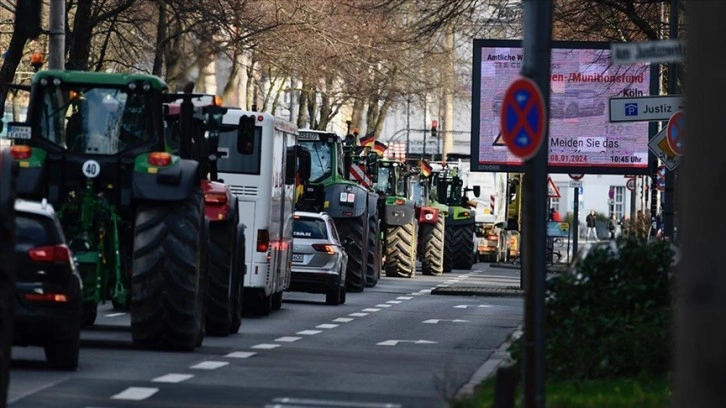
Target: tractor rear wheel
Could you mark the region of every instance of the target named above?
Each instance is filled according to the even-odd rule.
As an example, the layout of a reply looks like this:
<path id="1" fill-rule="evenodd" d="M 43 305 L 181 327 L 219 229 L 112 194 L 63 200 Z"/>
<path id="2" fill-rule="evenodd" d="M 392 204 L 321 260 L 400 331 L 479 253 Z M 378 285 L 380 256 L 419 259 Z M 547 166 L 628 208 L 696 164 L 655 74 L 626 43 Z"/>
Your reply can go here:
<path id="1" fill-rule="evenodd" d="M 225 336 L 229 334 L 233 318 L 231 295 L 232 263 L 233 252 L 236 246 L 238 215 L 235 210 L 233 217 L 227 220 L 210 222 L 209 241 L 209 255 L 206 303 L 206 314 L 205 329 L 207 335 L 218 336 Z"/>
<path id="2" fill-rule="evenodd" d="M 439 275 L 443 274 L 444 268 L 444 247 L 445 221 L 445 217 L 439 217 L 436 224 L 421 224 L 422 255 L 422 273 L 425 275 Z"/>
<path id="3" fill-rule="evenodd" d="M 380 241 L 380 222 L 372 218 L 369 222 L 368 243 L 366 281 L 366 287 L 375 287 L 379 280 L 380 276 L 382 253 L 382 245 Z"/>
<path id="4" fill-rule="evenodd" d="M 230 297 L 232 316 L 231 324 L 229 330 L 231 335 L 239 332 L 241 325 L 243 309 L 243 278 L 246 270 L 245 257 L 245 246 L 244 229 L 238 226 L 237 237 L 237 243 L 235 247 L 235 255 L 232 262 L 232 274 L 230 286 Z"/>
<path id="5" fill-rule="evenodd" d="M 15 218 L 14 213 L 15 191 L 15 179 L 11 173 L 13 166 L 9 156 L 9 152 L 5 151 L 0 158 L 0 208 L 0 259 L 3 259 L 0 263 L 0 404 L 5 403 L 9 381 L 14 326 L 16 273 L 15 266 Z"/>
<path id="6" fill-rule="evenodd" d="M 404 277 L 409 278 L 415 276 L 416 247 L 417 245 L 416 233 L 417 223 L 410 223 L 399 226 L 388 227 L 386 233 L 385 249 L 386 259 L 385 271 L 387 277 Z"/>
<path id="7" fill-rule="evenodd" d="M 444 272 L 449 272 L 453 269 L 463 269 L 470 270 L 473 264 L 474 248 L 474 243 L 473 239 L 474 233 L 474 224 L 463 224 L 465 225 L 446 226 L 445 231 L 444 266 Z"/>
<path id="8" fill-rule="evenodd" d="M 366 237 L 366 230 L 368 227 L 368 221 L 365 215 L 357 218 L 343 218 L 335 219 L 336 228 L 340 237 L 347 237 L 351 239 L 351 242 L 346 249 L 348 256 L 346 279 L 346 289 L 350 292 L 361 292 L 364 290 L 366 281 L 366 260 L 364 257 L 364 244 Z"/>
<path id="9" fill-rule="evenodd" d="M 181 203 L 160 203 L 140 206 L 136 216 L 134 238 L 131 315 L 131 330 L 134 343 L 144 347 L 192 350 L 199 344 L 200 337 L 204 330 L 204 276 L 207 246 L 201 189 L 197 187 L 193 194 Z"/>

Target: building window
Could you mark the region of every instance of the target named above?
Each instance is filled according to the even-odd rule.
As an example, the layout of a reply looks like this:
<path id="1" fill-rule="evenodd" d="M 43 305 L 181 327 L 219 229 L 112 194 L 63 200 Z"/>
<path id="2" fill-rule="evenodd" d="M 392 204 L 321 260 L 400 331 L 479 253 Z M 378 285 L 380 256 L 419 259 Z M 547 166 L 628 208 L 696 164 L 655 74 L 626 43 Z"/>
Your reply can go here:
<path id="1" fill-rule="evenodd" d="M 560 209 L 560 198 L 550 198 L 550 208 L 554 208 L 556 211 L 561 212 Z"/>
<path id="2" fill-rule="evenodd" d="M 625 204 L 625 186 L 612 186 L 610 187 L 614 192 L 614 197 L 613 202 L 611 206 L 611 215 L 614 214 L 617 220 L 621 220 L 624 214 Z"/>

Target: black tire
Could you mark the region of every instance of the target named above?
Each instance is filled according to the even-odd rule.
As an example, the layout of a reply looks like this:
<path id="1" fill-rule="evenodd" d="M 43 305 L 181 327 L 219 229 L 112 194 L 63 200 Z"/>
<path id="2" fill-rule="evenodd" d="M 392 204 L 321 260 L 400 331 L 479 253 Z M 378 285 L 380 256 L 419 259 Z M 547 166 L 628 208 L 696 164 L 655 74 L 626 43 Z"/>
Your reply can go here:
<path id="1" fill-rule="evenodd" d="M 416 249 L 417 245 L 416 235 L 417 223 L 404 224 L 406 225 L 387 227 L 386 234 L 385 248 L 386 258 L 385 272 L 387 277 L 403 277 L 410 278 L 415 276 Z"/>
<path id="2" fill-rule="evenodd" d="M 422 256 L 421 255 L 422 269 L 423 275 L 439 275 L 443 274 L 444 268 L 444 246 L 445 224 L 445 218 L 440 216 L 436 224 L 421 224 Z"/>
<path id="3" fill-rule="evenodd" d="M 53 368 L 65 370 L 76 370 L 79 362 L 80 336 L 80 327 L 76 326 L 73 334 L 73 338 L 65 341 L 59 342 L 55 341 L 45 345 L 44 348 L 44 352 L 49 365 Z"/>
<path id="4" fill-rule="evenodd" d="M 204 297 L 206 250 L 207 243 L 201 189 L 197 187 L 191 197 L 182 202 L 141 205 L 136 214 L 132 275 L 131 329 L 133 342 L 139 346 L 192 351 L 199 343 L 204 329 Z"/>
<path id="5" fill-rule="evenodd" d="M 337 231 L 340 237 L 347 237 L 351 239 L 350 244 L 345 248 L 348 255 L 346 282 L 346 289 L 350 292 L 363 292 L 366 280 L 366 260 L 363 256 L 364 251 L 363 244 L 366 238 L 366 231 L 368 227 L 367 217 L 364 215 L 356 218 L 346 218 L 334 219 Z"/>
<path id="6" fill-rule="evenodd" d="M 452 226 L 448 224 L 445 230 L 444 268 L 444 272 L 449 272 L 453 269 L 461 269 L 470 270 L 473 264 L 474 244 L 473 240 L 474 224 L 456 225 Z"/>
<path id="7" fill-rule="evenodd" d="M 274 311 L 280 310 L 282 308 L 283 300 L 283 291 L 281 291 L 276 293 L 271 296 L 271 309 Z"/>
<path id="8" fill-rule="evenodd" d="M 329 305 L 339 305 L 341 302 L 341 291 L 337 288 L 333 288 L 326 292 L 326 304 Z"/>
<path id="9" fill-rule="evenodd" d="M 339 288 L 340 304 L 345 304 L 346 300 L 346 288 L 343 286 Z"/>
<path id="10" fill-rule="evenodd" d="M 81 313 L 81 322 L 83 327 L 89 327 L 94 325 L 97 317 L 97 304 L 92 302 L 86 302 L 82 304 Z"/>
<path id="11" fill-rule="evenodd" d="M 238 333 L 241 326 L 243 310 L 243 278 L 246 270 L 245 257 L 245 247 L 244 228 L 238 226 L 237 237 L 237 244 L 235 254 L 232 265 L 232 277 L 230 285 L 232 319 L 230 327 L 230 334 Z"/>
<path id="12" fill-rule="evenodd" d="M 226 336 L 230 333 L 233 317 L 231 294 L 232 266 L 234 250 L 236 246 L 236 239 L 238 219 L 238 215 L 235 210 L 233 217 L 227 220 L 210 222 L 209 239 L 209 256 L 206 295 L 205 331 L 207 335 L 216 336 Z"/>
<path id="13" fill-rule="evenodd" d="M 367 251 L 366 283 L 366 287 L 375 287 L 379 280 L 380 276 L 382 253 L 382 246 L 380 240 L 380 226 L 378 220 L 371 219 L 369 222 L 369 227 Z"/>
<path id="14" fill-rule="evenodd" d="M 252 316 L 268 316 L 273 309 L 272 304 L 272 296 L 265 295 L 264 288 L 244 288 L 243 303 L 244 303 L 243 310 L 245 315 Z"/>

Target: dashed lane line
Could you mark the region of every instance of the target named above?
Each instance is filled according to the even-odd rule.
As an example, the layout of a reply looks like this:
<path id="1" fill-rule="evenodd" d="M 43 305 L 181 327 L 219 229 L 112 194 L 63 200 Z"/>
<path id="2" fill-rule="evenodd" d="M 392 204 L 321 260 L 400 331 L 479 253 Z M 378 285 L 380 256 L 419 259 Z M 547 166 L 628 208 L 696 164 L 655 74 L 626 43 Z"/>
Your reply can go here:
<path id="1" fill-rule="evenodd" d="M 148 398 L 152 396 L 158 392 L 160 388 L 144 387 L 130 387 L 125 390 L 115 395 L 111 396 L 111 399 L 124 400 L 140 401 Z"/>
<path id="2" fill-rule="evenodd" d="M 296 333 L 296 334 L 301 335 L 313 335 L 318 334 L 322 332 L 321 330 L 304 330 Z"/>
<path id="3" fill-rule="evenodd" d="M 335 328 L 339 326 L 338 324 L 319 324 L 321 325 L 317 325 L 316 328 L 325 329 L 331 329 Z"/>
<path id="4" fill-rule="evenodd" d="M 287 336 L 283 336 L 276 339 L 274 341 L 278 342 L 282 342 L 289 343 L 297 341 L 301 339 L 302 337 Z"/>
<path id="5" fill-rule="evenodd" d="M 392 305 L 388 304 L 378 304 L 374 306 L 377 308 L 388 308 L 392 307 Z"/>
<path id="6" fill-rule="evenodd" d="M 190 366 L 191 370 L 192 369 L 213 370 L 227 365 L 229 364 L 229 362 L 223 361 L 206 361 Z"/>
<path id="7" fill-rule="evenodd" d="M 380 309 L 376 308 L 366 308 L 362 310 L 365 312 L 376 312 L 380 311 Z"/>
<path id="8" fill-rule="evenodd" d="M 258 344 L 250 347 L 253 349 L 274 349 L 280 347 L 280 344 L 266 344 L 262 343 L 264 344 Z"/>
<path id="9" fill-rule="evenodd" d="M 351 313 L 347 316 L 359 317 L 363 317 L 368 315 L 370 313 L 366 313 L 354 312 L 356 313 Z"/>
<path id="10" fill-rule="evenodd" d="M 412 297 L 408 296 L 400 296 L 395 299 L 400 300 L 409 300 L 413 299 Z"/>
<path id="11" fill-rule="evenodd" d="M 258 353 L 254 352 L 240 351 L 235 351 L 226 355 L 225 357 L 234 358 L 248 358 Z"/>
<path id="12" fill-rule="evenodd" d="M 179 383 L 187 380 L 194 377 L 194 375 L 190 374 L 171 373 L 158 377 L 151 380 L 152 382 L 167 383 Z"/>
<path id="13" fill-rule="evenodd" d="M 333 320 L 331 321 L 338 323 L 346 323 L 355 320 L 354 318 L 341 317 Z"/>
<path id="14" fill-rule="evenodd" d="M 399 300 L 389 300 L 391 301 L 387 301 L 386 303 L 391 304 L 399 304 L 403 302 Z"/>

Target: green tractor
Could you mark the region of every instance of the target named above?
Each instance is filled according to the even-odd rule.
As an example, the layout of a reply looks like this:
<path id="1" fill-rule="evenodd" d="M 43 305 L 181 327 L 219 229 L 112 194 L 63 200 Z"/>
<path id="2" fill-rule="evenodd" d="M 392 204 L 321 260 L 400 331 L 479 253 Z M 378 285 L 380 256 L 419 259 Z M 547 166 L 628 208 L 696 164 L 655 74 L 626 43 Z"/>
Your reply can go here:
<path id="1" fill-rule="evenodd" d="M 435 192 L 435 200 L 449 207 L 445 219 L 444 250 L 444 259 L 443 272 L 449 272 L 453 269 L 471 269 L 476 260 L 475 235 L 475 212 L 470 209 L 470 203 L 465 194 L 469 191 L 463 188 L 463 181 L 459 176 L 457 166 L 444 165 L 437 163 L 432 163 L 433 173 L 431 179 L 432 193 Z M 475 196 L 479 196 L 479 186 L 475 186 L 473 190 Z"/>
<path id="2" fill-rule="evenodd" d="M 351 238 L 350 243 L 346 249 L 348 256 L 346 283 L 347 290 L 353 292 L 362 292 L 364 288 L 375 285 L 379 278 L 381 266 L 380 228 L 377 204 L 379 196 L 370 189 L 348 178 L 352 161 L 352 149 L 345 147 L 342 139 L 334 133 L 312 130 L 299 130 L 298 139 L 299 146 L 310 154 L 310 177 L 304 182 L 305 187 L 301 197 L 297 202 L 296 209 L 302 211 L 326 212 L 333 218 L 339 235 Z M 371 165 L 375 166 L 375 161 L 367 160 Z"/>
<path id="3" fill-rule="evenodd" d="M 9 380 L 11 349 L 13 342 L 15 295 L 15 214 L 14 206 L 15 200 L 15 175 L 16 167 L 9 152 L 5 150 L 0 155 L 0 259 L 3 259 L 0 263 L 0 405 L 5 404 Z"/>
<path id="4" fill-rule="evenodd" d="M 430 165 L 424 162 L 417 171 L 413 171 L 409 181 L 410 190 L 416 206 L 416 215 L 419 225 L 418 252 L 422 267 L 422 275 L 443 275 L 444 266 L 445 219 L 449 212 L 449 207 L 437 201 L 436 190 L 431 189 L 432 174 Z"/>
<path id="5" fill-rule="evenodd" d="M 408 181 L 411 175 L 403 161 L 387 159 L 380 159 L 377 166 L 378 173 L 374 188 L 379 194 L 379 210 L 382 215 L 382 224 L 385 260 L 384 265 L 385 275 L 391 277 L 415 277 L 417 254 L 418 221 L 416 217 L 416 204 L 409 196 L 409 188 Z"/>
<path id="6" fill-rule="evenodd" d="M 110 300 L 117 306 L 129 308 L 131 317 L 131 337 L 137 346 L 191 351 L 201 344 L 204 335 L 206 270 L 208 251 L 201 169 L 198 161 L 183 158 L 192 155 L 182 150 L 179 155 L 168 153 L 164 135 L 164 104 L 170 100 L 165 83 L 158 77 L 147 75 L 46 70 L 36 73 L 31 82 L 27 121 L 8 123 L 8 137 L 15 140 L 10 152 L 18 163 L 18 196 L 38 200 L 46 198 L 58 211 L 65 234 L 76 259 L 84 281 L 84 319 L 87 324 L 94 321 L 98 303 Z"/>

